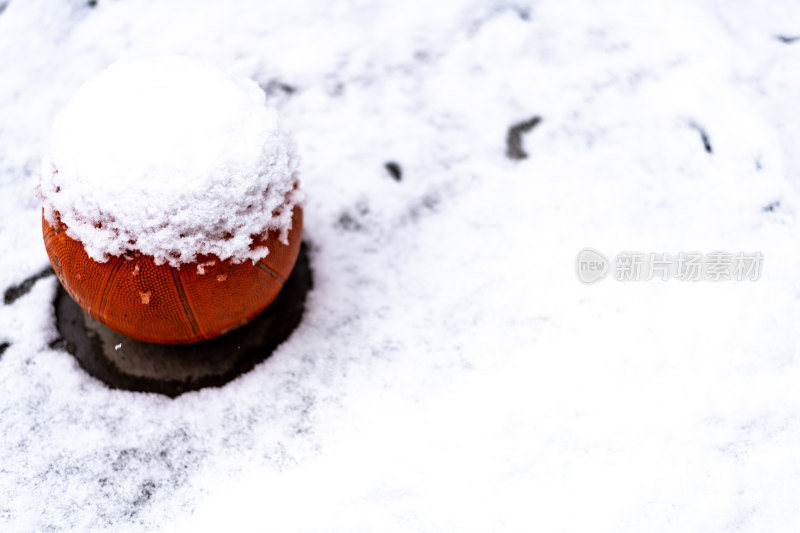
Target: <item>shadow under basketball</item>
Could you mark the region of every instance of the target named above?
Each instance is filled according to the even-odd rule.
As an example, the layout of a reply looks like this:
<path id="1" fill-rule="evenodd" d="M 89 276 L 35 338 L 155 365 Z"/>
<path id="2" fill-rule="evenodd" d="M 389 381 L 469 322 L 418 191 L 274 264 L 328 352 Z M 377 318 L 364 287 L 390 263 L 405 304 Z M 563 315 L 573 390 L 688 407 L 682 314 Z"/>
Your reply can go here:
<path id="1" fill-rule="evenodd" d="M 288 338 L 301 321 L 307 295 L 313 283 L 308 253 L 309 246 L 303 242 L 294 268 L 281 291 L 269 307 L 249 323 L 229 333 L 211 340 L 185 345 L 152 344 L 133 340 L 104 326 L 81 309 L 59 284 L 55 300 L 56 322 L 61 338 L 54 343 L 73 354 L 83 369 L 112 388 L 145 392 L 153 392 L 175 397 L 188 391 L 221 386 L 252 369 L 255 365 L 268 358 L 275 349 Z"/>

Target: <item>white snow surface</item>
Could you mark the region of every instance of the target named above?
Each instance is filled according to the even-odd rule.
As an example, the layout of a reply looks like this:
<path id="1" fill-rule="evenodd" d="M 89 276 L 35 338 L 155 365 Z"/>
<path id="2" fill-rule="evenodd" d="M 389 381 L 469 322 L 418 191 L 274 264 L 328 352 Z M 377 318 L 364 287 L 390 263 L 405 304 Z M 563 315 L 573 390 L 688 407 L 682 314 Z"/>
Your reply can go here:
<path id="1" fill-rule="evenodd" d="M 98 0 L 94 8 L 76 0 L 0 0 L 0 290 L 14 285 L 48 265 L 40 234 L 40 203 L 33 195 L 53 118 L 83 83 L 116 61 L 167 55 L 188 56 L 214 64 L 229 76 L 255 79 L 297 140 L 306 192 L 305 237 L 310 244 L 314 284 L 301 325 L 268 360 L 226 386 L 170 398 L 109 389 L 86 374 L 67 352 L 49 346 L 56 337 L 53 276 L 40 280 L 22 297 L 0 310 L 0 531 L 162 531 L 689 532 L 795 532 L 800 518 L 800 277 L 800 105 L 800 4 L 794 1 L 718 0 L 431 1 Z M 585 287 L 574 277 L 574 256 L 587 245 L 613 256 L 616 252 L 761 251 L 766 259 L 757 282 L 604 282 Z M 543 121 L 523 137 L 526 160 L 505 157 L 508 128 L 537 115 Z M 403 172 L 394 181 L 384 165 L 393 160 Z"/>
<path id="2" fill-rule="evenodd" d="M 253 236 L 275 229 L 285 238 L 291 226 L 292 209 L 301 196 L 296 190 L 298 158 L 292 138 L 278 127 L 277 111 L 267 106 L 264 93 L 254 80 L 230 80 L 215 66 L 178 56 L 116 62 L 80 87 L 64 109 L 55 118 L 49 152 L 42 164 L 41 192 L 47 220 L 53 225 L 59 219 L 68 226 L 68 235 L 81 242 L 90 257 L 100 262 L 133 250 L 154 257 L 156 264 L 168 263 L 175 267 L 195 261 L 199 254 L 213 254 L 223 260 L 256 261 L 269 254 L 267 246 L 251 247 Z"/>

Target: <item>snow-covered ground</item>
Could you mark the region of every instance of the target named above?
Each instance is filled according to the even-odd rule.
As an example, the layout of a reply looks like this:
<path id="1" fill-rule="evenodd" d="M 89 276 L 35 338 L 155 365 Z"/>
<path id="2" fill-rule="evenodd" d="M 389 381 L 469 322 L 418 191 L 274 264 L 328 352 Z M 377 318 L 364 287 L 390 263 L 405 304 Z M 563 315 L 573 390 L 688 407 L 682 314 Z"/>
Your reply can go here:
<path id="1" fill-rule="evenodd" d="M 227 386 L 170 398 L 109 389 L 83 372 L 71 355 L 48 346 L 57 337 L 52 301 L 57 281 L 49 276 L 0 311 L 0 531 L 362 531 L 789 532 L 800 524 L 800 305 L 800 227 L 800 3 L 733 0 L 485 1 L 319 2 L 104 0 L 0 0 L 0 291 L 46 267 L 35 188 L 53 117 L 83 82 L 116 60 L 175 53 L 210 61 L 231 74 L 256 78 L 298 140 L 314 281 L 303 323 L 269 360 Z M 759 281 L 578 282 L 575 255 L 588 245 L 612 257 L 619 252 L 760 251 L 765 259 Z M 507 156 L 508 128 L 538 116 L 542 121 L 521 137 L 526 159 Z"/>

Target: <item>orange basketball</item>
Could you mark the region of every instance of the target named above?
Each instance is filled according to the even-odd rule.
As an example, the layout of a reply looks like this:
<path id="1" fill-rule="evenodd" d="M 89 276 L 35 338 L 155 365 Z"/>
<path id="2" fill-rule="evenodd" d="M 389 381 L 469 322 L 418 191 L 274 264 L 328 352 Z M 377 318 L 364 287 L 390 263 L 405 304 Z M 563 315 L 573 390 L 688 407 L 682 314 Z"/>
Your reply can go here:
<path id="1" fill-rule="evenodd" d="M 76 302 L 95 319 L 121 334 L 141 341 L 168 344 L 185 344 L 214 338 L 245 324 L 264 310 L 277 296 L 294 266 L 300 249 L 303 220 L 302 208 L 298 205 L 293 210 L 292 227 L 288 235 L 288 245 L 281 243 L 277 232 L 271 231 L 260 237 L 259 244 L 266 244 L 270 254 L 257 262 L 245 261 L 238 264 L 212 256 L 201 256 L 197 261 L 174 268 L 167 264 L 156 265 L 151 256 L 134 253 L 127 257 L 113 257 L 102 264 L 88 257 L 82 244 L 66 235 L 67 226 L 60 222 L 54 227 L 42 218 L 45 247 L 60 282 Z"/>

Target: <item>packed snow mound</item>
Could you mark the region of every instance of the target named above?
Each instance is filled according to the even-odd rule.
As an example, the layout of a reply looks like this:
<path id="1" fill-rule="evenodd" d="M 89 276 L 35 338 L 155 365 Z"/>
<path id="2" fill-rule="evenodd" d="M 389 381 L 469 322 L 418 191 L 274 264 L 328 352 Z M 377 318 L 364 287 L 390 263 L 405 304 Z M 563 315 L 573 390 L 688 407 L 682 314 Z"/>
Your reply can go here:
<path id="1" fill-rule="evenodd" d="M 68 235 L 82 243 L 90 257 L 99 262 L 134 251 L 153 256 L 158 264 L 177 266 L 195 261 L 199 254 L 212 254 L 222 259 L 258 261 L 269 253 L 265 246 L 253 246 L 253 236 L 277 229 L 285 240 L 291 225 L 292 209 L 302 198 L 296 187 L 298 159 L 292 136 L 280 128 L 276 111 L 267 106 L 265 96 L 255 81 L 231 79 L 212 65 L 178 57 L 117 62 L 84 84 L 55 119 L 49 149 L 42 166 L 41 189 L 45 217 L 52 225 L 59 219 L 68 226 Z"/>

